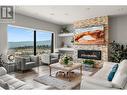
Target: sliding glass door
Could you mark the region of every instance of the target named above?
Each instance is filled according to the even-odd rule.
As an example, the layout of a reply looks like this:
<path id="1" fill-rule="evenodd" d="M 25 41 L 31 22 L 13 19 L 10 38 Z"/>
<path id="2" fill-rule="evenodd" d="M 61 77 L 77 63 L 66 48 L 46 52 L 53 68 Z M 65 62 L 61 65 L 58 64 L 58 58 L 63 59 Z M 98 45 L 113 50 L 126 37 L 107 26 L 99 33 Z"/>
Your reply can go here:
<path id="1" fill-rule="evenodd" d="M 9 25 L 8 28 L 8 54 L 12 54 L 16 56 L 22 55 L 24 56 L 31 55 L 35 54 L 33 55 L 39 54 L 39 55 L 44 53 L 48 53 L 52 52 L 53 45 L 52 41 L 53 43 L 53 36 L 52 38 L 53 33 L 51 32 L 44 31 L 38 30 L 27 28 L 23 28 L 15 26 Z"/>
<path id="2" fill-rule="evenodd" d="M 41 31 L 36 31 L 36 54 L 50 53 L 51 51 L 51 42 L 52 38 L 51 40 L 52 33 L 51 32 Z"/>

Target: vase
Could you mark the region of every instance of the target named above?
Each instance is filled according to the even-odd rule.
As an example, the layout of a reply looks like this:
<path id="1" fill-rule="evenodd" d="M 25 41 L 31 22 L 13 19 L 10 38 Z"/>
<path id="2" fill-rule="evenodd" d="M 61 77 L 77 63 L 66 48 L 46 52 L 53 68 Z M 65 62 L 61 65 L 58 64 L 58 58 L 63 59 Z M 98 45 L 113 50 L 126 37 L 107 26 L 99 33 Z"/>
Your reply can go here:
<path id="1" fill-rule="evenodd" d="M 89 68 L 93 68 L 95 66 L 93 64 L 89 65 L 91 64 L 84 64 L 85 67 Z"/>

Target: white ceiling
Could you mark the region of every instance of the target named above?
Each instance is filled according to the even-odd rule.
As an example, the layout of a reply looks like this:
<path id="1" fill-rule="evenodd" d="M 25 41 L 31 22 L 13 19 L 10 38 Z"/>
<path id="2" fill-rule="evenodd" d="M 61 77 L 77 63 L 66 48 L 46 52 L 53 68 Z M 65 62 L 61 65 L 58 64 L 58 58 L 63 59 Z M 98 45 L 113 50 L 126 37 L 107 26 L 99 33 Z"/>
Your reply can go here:
<path id="1" fill-rule="evenodd" d="M 103 16 L 107 15 L 110 16 L 127 15 L 127 6 L 84 6 L 86 5 L 82 6 L 73 6 L 69 5 L 71 6 L 16 6 L 16 13 L 18 13 L 28 16 L 33 17 L 38 19 L 43 20 L 57 24 L 62 25 L 67 24 L 71 24 L 76 21 L 79 20 L 91 18 L 99 16 Z"/>

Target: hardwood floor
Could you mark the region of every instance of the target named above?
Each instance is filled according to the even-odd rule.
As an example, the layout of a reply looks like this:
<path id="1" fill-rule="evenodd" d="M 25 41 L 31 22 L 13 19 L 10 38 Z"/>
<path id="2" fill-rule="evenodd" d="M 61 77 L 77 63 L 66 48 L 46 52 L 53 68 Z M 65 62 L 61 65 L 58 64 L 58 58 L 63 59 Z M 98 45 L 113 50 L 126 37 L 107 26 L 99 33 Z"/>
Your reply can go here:
<path id="1" fill-rule="evenodd" d="M 47 65 L 43 65 L 38 67 L 31 69 L 33 70 L 25 71 L 24 73 L 20 71 L 16 72 L 13 72 L 9 74 L 15 77 L 20 80 L 24 81 L 25 82 L 35 88 L 33 89 L 36 90 L 59 90 L 57 88 L 45 85 L 40 83 L 33 80 L 34 78 L 48 74 L 49 74 L 50 70 L 49 72 L 49 68 Z M 92 69 L 92 71 L 89 70 L 89 72 L 94 72 L 94 73 L 99 70 L 95 69 Z M 77 88 L 73 88 L 77 90 L 80 89 L 80 86 L 75 87 Z M 86 73 L 86 70 L 83 69 L 83 73 L 85 71 Z M 55 70 L 54 68 L 52 72 L 55 72 Z"/>

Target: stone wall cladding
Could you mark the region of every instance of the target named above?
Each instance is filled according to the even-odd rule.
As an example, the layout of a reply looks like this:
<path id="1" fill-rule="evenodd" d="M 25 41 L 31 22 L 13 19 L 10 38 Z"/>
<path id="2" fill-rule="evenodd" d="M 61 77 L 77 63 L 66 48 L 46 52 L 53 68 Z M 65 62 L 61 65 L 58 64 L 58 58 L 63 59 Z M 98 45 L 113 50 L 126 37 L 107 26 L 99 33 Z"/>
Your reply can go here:
<path id="1" fill-rule="evenodd" d="M 89 19 L 83 20 L 78 21 L 73 24 L 74 29 L 79 28 L 81 28 L 94 25 L 104 25 L 105 37 L 105 41 L 107 42 L 103 45 L 73 45 L 74 50 L 75 48 L 74 55 L 74 59 L 77 59 L 78 61 L 82 61 L 84 59 L 78 59 L 77 57 L 77 50 L 101 50 L 101 55 L 102 53 L 101 58 L 101 60 L 96 60 L 97 63 L 103 63 L 104 61 L 108 61 L 108 40 L 109 42 L 108 37 L 108 16 L 103 16 L 101 17 L 97 17 Z"/>

